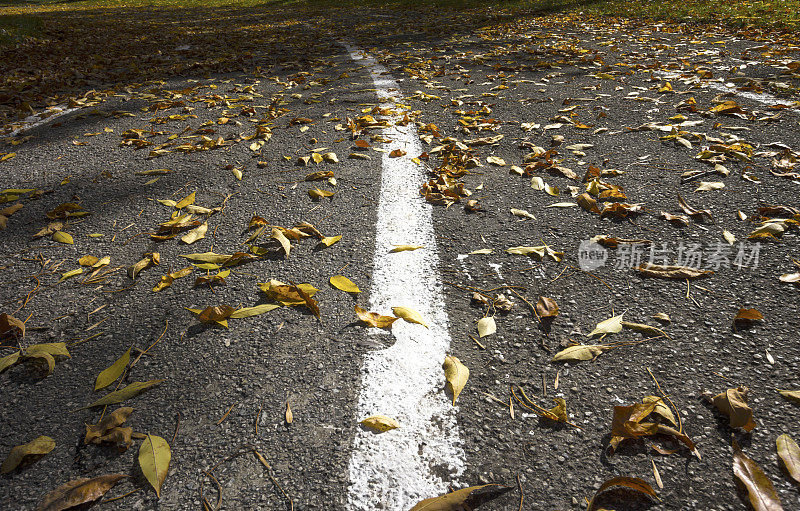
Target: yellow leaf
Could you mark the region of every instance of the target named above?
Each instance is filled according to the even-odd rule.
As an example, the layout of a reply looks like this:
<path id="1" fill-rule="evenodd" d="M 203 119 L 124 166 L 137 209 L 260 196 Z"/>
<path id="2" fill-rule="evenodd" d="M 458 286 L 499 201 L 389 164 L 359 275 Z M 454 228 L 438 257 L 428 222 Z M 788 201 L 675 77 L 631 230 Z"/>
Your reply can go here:
<path id="1" fill-rule="evenodd" d="M 496 332 L 496 323 L 493 316 L 488 316 L 483 318 L 478 321 L 477 326 L 479 337 L 483 338 L 483 337 L 495 334 Z"/>
<path id="2" fill-rule="evenodd" d="M 69 234 L 62 231 L 55 231 L 52 236 L 53 241 L 54 241 L 66 244 L 74 244 L 73 237 Z"/>
<path id="3" fill-rule="evenodd" d="M 423 248 L 423 246 L 411 245 L 395 245 L 395 247 L 388 252 L 393 253 L 394 253 L 406 251 L 413 251 L 418 249 Z"/>
<path id="4" fill-rule="evenodd" d="M 422 325 L 428 328 L 428 325 L 420 314 L 416 311 L 412 309 L 404 307 L 393 307 L 393 313 L 398 317 L 410 323 L 414 323 Z"/>
<path id="5" fill-rule="evenodd" d="M 195 193 L 197 192 L 193 192 L 177 203 L 175 206 L 176 209 L 181 209 L 192 204 L 194 204 L 195 200 Z"/>
<path id="6" fill-rule="evenodd" d="M 355 312 L 361 321 L 373 327 L 380 328 L 389 328 L 398 318 L 391 316 L 386 316 L 373 312 L 369 312 L 362 308 L 356 305 L 355 308 Z"/>
<path id="7" fill-rule="evenodd" d="M 324 237 L 320 239 L 320 244 L 324 244 L 325 246 L 329 247 L 334 244 L 341 240 L 342 236 L 341 235 L 337 235 L 337 236 L 328 237 Z"/>
<path id="8" fill-rule="evenodd" d="M 455 405 L 456 400 L 465 386 L 469 377 L 469 369 L 461 363 L 459 359 L 449 354 L 445 359 L 442 367 L 443 367 L 448 387 L 453 396 L 453 405 Z"/>
<path id="9" fill-rule="evenodd" d="M 282 231 L 276 228 L 273 228 L 271 237 L 276 240 L 280 243 L 285 253 L 285 257 L 288 259 L 291 248 L 291 244 Z"/>
<path id="10" fill-rule="evenodd" d="M 85 255 L 78 260 L 78 263 L 82 266 L 92 266 L 100 260 L 96 257 L 91 255 Z"/>
<path id="11" fill-rule="evenodd" d="M 361 291 L 351 280 L 346 277 L 341 275 L 337 275 L 330 278 L 330 284 L 340 290 L 344 291 L 348 293 L 360 293 Z"/>
<path id="12" fill-rule="evenodd" d="M 380 415 L 375 415 L 366 418 L 359 422 L 360 424 L 373 430 L 379 432 L 384 432 L 401 427 L 396 420 L 386 416 Z"/>
<path id="13" fill-rule="evenodd" d="M 166 440 L 158 436 L 148 434 L 147 437 L 140 446 L 138 459 L 140 467 L 144 476 L 156 491 L 158 497 L 160 497 L 160 491 L 168 471 L 171 459 L 171 451 L 169 445 Z"/>
<path id="14" fill-rule="evenodd" d="M 78 275 L 83 273 L 83 268 L 79 268 L 72 270 L 62 274 L 61 279 L 57 282 L 59 283 L 67 279 Z"/>
<path id="15" fill-rule="evenodd" d="M 181 241 L 187 244 L 191 244 L 199 240 L 204 238 L 206 233 L 208 229 L 208 223 L 204 223 L 189 231 L 183 236 L 181 237 Z"/>

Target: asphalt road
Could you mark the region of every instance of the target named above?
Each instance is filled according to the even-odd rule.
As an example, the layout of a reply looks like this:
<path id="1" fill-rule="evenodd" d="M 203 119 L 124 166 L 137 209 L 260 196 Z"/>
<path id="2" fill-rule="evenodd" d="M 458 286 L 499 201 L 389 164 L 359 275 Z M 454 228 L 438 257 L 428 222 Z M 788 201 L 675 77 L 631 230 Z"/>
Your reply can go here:
<path id="1" fill-rule="evenodd" d="M 100 97 L 99 102 L 17 135 L 16 156 L 1 163 L 4 188 L 34 188 L 46 191 L 9 217 L 0 252 L 2 311 L 28 321 L 23 345 L 66 341 L 72 358 L 57 362 L 53 374 L 43 378 L 26 364 L 2 372 L 0 456 L 42 434 L 54 438 L 57 448 L 32 465 L 1 477 L 2 509 L 33 509 L 48 491 L 69 480 L 118 472 L 134 475 L 106 497 L 138 492 L 101 506 L 108 509 L 196 509 L 204 497 L 226 509 L 285 509 L 288 494 L 295 509 L 347 509 L 352 449 L 359 429 L 357 412 L 364 356 L 393 343 L 390 335 L 372 335 L 354 316 L 354 304 L 367 308 L 375 266 L 376 214 L 384 164 L 376 129 L 360 136 L 371 148 L 355 148 L 347 122 L 364 116 L 380 102 L 368 67 L 353 61 L 340 42 L 350 42 L 379 60 L 393 79 L 429 154 L 424 166 L 439 167 L 441 144 L 504 135 L 496 144 L 468 146 L 479 165 L 458 178 L 472 194 L 449 206 L 434 204 L 432 215 L 436 253 L 453 354 L 470 369 L 470 378 L 455 407 L 464 472 L 457 476 L 432 466 L 431 471 L 454 489 L 496 481 L 516 488 L 480 509 L 517 509 L 522 489 L 524 510 L 582 509 L 603 481 L 616 476 L 642 477 L 657 489 L 661 501 L 614 492 L 604 504 L 615 509 L 745 510 L 748 505 L 732 474 L 731 435 L 766 472 L 787 510 L 800 508 L 798 488 L 781 468 L 774 439 L 784 432 L 797 438 L 800 410 L 776 391 L 799 388 L 798 288 L 777 278 L 795 270 L 797 227 L 758 247 L 758 258 L 693 283 L 641 277 L 619 251 L 609 250 L 605 266 L 581 272 L 578 245 L 596 235 L 649 240 L 673 261 L 681 245 L 698 244 L 706 265 L 712 251 L 753 256 L 757 244 L 747 239 L 761 206 L 797 207 L 798 180 L 771 174 L 772 157 L 757 154 L 786 146 L 800 152 L 800 114 L 796 46 L 668 27 L 602 26 L 556 18 L 486 22 L 487 28 L 413 33 L 415 13 L 374 16 L 375 25 L 337 20 L 301 25 L 294 53 L 246 73 L 172 78 Z M 78 410 L 103 394 L 92 390 L 98 374 L 132 346 L 136 355 L 153 345 L 126 374 L 127 382 L 165 379 L 160 385 L 125 403 L 135 408 L 127 423 L 137 432 L 162 436 L 170 442 L 173 459 L 159 500 L 137 468 L 138 439 L 128 451 L 83 444 L 84 424 L 97 422 L 102 408 Z M 200 268 L 158 293 L 151 291 L 164 274 L 190 266 L 181 253 L 246 251 L 247 227 L 253 215 L 287 229 L 304 220 L 340 242 L 321 248 L 315 236 L 293 241 L 289 256 L 263 238 L 266 255 L 231 267 L 225 286 L 193 287 Z M 612 457 L 607 453 L 613 407 L 658 394 L 648 367 L 678 408 L 686 434 L 697 443 L 700 460 L 684 449 L 663 456 L 641 441 L 627 440 Z M 228 328 L 202 324 L 186 308 L 226 305 L 247 307 L 268 301 L 256 285 L 271 279 L 313 284 L 319 290 L 320 319 L 303 307 L 283 307 L 256 317 L 229 320 Z M 583 343 L 597 323 L 624 312 L 624 320 L 661 327 L 669 337 L 619 347 L 573 366 L 549 361 L 571 339 Z M 622 187 L 629 203 L 643 203 L 644 211 L 627 219 L 601 218 L 577 206 L 548 207 L 576 201 L 567 187 L 586 188 L 581 179 L 589 166 L 622 171 L 602 180 Z M 179 200 L 194 191 L 197 205 L 223 209 L 209 216 L 207 237 L 191 245 L 149 237 L 173 210 L 155 199 Z M 758 427 L 750 433 L 734 430 L 702 395 L 746 385 Z M 728 177 L 716 174 L 682 184 L 681 173 L 715 168 L 694 158 L 705 145 L 748 143 L 755 153 L 749 161 L 727 157 Z M 531 187 L 531 175 L 517 175 L 532 147 L 555 148 L 558 166 L 573 170 L 577 180 L 551 169 L 534 172 L 561 193 L 557 197 Z M 46 213 L 71 201 L 92 214 L 65 223 L 74 245 L 31 236 L 49 223 Z M 517 404 L 509 411 L 512 384 L 547 409 L 555 397 L 564 398 L 572 426 L 544 420 Z M 475 290 L 508 296 L 514 307 L 496 313 L 497 334 L 477 340 L 476 323 L 488 310 L 471 299 Z M 58 282 L 85 255 L 110 256 L 114 272 L 100 283 L 83 283 L 86 273 Z M 680 113 L 691 123 L 685 129 L 720 141 L 693 139 L 691 149 L 642 125 L 667 123 Z M 678 226 L 659 217 L 661 211 L 679 215 L 678 194 L 692 207 L 710 210 L 714 221 Z M 157 145 L 172 141 L 197 143 L 204 134 L 218 148 L 148 157 Z M 527 306 L 541 295 L 557 301 L 561 313 L 547 330 Z M 565 253 L 561 262 L 505 253 L 509 247 L 546 245 Z M 159 252 L 161 263 L 131 280 L 125 270 L 148 252 Z M 745 330 L 732 328 L 739 308 L 757 308 L 765 318 Z M 739 117 L 708 112 L 723 92 L 742 109 Z M 355 297 L 331 287 L 329 277 L 344 274 L 364 291 Z M 120 145 L 124 132 L 145 128 L 143 149 Z M 336 153 L 338 162 L 296 164 L 314 150 Z M 248 138 L 259 125 L 270 126 L 271 138 L 254 151 Z M 251 453 L 229 457 L 254 445 L 273 468 L 267 472 Z M 314 171 L 332 171 L 337 184 L 304 179 Z M 641 340 L 643 336 L 625 331 L 603 342 Z M 722 189 L 694 192 L 701 181 L 725 183 Z M 307 192 L 317 187 L 336 193 L 314 201 Z M 373 509 L 401 509 L 396 502 L 374 502 Z M 675 108 L 693 96 L 697 112 Z M 659 312 L 671 316 L 667 325 L 650 318 Z M 511 208 L 528 211 L 535 219 L 512 215 Z M 664 489 L 657 488 L 652 463 L 658 468 Z M 213 472 L 220 486 L 202 472 L 222 462 Z M 736 236 L 733 246 L 724 241 L 723 230 Z M 491 155 L 503 159 L 504 167 L 486 161 Z M 170 173 L 141 175 L 154 169 L 170 169 Z M 294 420 L 284 421 L 287 402 Z"/>

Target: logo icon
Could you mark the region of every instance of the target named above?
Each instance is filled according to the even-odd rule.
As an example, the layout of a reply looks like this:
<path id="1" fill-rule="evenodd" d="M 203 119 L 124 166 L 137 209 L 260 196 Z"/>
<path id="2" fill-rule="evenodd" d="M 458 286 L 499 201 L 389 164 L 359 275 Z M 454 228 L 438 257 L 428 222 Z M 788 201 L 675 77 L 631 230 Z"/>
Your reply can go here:
<path id="1" fill-rule="evenodd" d="M 585 240 L 580 243 L 578 250 L 578 260 L 580 268 L 585 271 L 590 271 L 604 266 L 608 256 L 608 251 L 603 247 L 597 243 L 591 240 Z"/>

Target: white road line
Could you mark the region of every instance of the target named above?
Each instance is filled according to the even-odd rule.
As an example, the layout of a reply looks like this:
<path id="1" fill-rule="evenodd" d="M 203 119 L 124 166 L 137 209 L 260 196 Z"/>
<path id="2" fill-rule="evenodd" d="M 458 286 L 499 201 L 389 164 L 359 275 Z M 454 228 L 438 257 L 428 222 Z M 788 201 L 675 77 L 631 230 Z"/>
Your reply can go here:
<path id="1" fill-rule="evenodd" d="M 379 435 L 360 429 L 356 435 L 349 467 L 348 510 L 355 511 L 375 510 L 406 511 L 420 500 L 445 493 L 464 471 L 464 455 L 456 419 L 456 409 L 445 395 L 442 364 L 451 342 L 438 269 L 439 264 L 433 227 L 431 206 L 422 199 L 418 191 L 425 178 L 423 169 L 407 159 L 422 153 L 415 125 L 402 126 L 383 129 L 383 136 L 392 140 L 383 146 L 388 152 L 398 148 L 406 152 L 408 157 L 390 158 L 384 153 L 382 161 L 382 177 L 377 216 L 375 257 L 370 303 L 370 310 L 386 314 L 395 306 L 410 307 L 420 312 L 430 325 L 429 329 L 399 320 L 394 323 L 392 332 L 397 341 L 390 348 L 367 353 L 362 368 L 362 384 L 357 408 L 358 420 L 377 414 L 394 417 L 402 427 Z M 372 57 L 351 46 L 345 45 L 352 59 L 368 67 L 383 106 L 396 107 L 392 101 L 399 98 L 398 85 Z M 424 249 L 390 254 L 391 247 L 401 244 L 422 244 Z"/>
<path id="2" fill-rule="evenodd" d="M 709 87 L 724 92 L 730 92 L 734 94 L 769 106 L 782 105 L 791 105 L 794 100 L 786 99 L 782 99 L 767 93 L 757 93 L 746 91 L 740 91 L 733 87 L 729 87 L 722 83 L 710 81 L 708 82 L 700 82 Z M 662 71 L 656 71 L 656 73 L 668 79 L 677 79 L 683 76 L 679 73 L 674 73 Z M 787 111 L 800 110 L 798 107 L 788 107 Z"/>
<path id="3" fill-rule="evenodd" d="M 1 136 L 13 137 L 31 130 L 35 128 L 49 123 L 53 121 L 57 118 L 77 110 L 80 108 L 68 108 L 65 106 L 60 107 L 55 107 L 51 108 L 46 111 L 39 114 L 30 116 L 24 120 L 10 124 L 14 128 L 8 133 Z M 40 116 L 50 114 L 46 117 L 43 118 Z"/>

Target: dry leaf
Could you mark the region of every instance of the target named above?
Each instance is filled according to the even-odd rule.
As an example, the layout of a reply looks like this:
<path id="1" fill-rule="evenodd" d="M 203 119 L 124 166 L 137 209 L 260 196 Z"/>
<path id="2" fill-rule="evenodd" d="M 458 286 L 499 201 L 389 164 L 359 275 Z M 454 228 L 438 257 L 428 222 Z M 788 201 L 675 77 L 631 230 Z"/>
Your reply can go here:
<path id="1" fill-rule="evenodd" d="M 281 230 L 273 227 L 271 237 L 279 242 L 285 253 L 285 258 L 288 259 L 291 248 L 291 245 L 289 241 Z"/>
<path id="2" fill-rule="evenodd" d="M 456 400 L 466 384 L 469 377 L 469 369 L 461 363 L 459 359 L 449 354 L 445 359 L 442 367 L 443 367 L 448 388 L 453 396 L 453 405 L 455 405 Z"/>
<path id="3" fill-rule="evenodd" d="M 388 328 L 399 318 L 391 316 L 386 316 L 373 312 L 369 312 L 362 308 L 356 305 L 355 310 L 359 320 L 373 327 L 380 328 Z"/>
<path id="4" fill-rule="evenodd" d="M 92 502 L 100 498 L 114 486 L 119 480 L 128 476 L 124 474 L 110 474 L 90 479 L 86 478 L 74 480 L 66 483 L 49 493 L 37 508 L 37 511 L 61 511 L 73 508 L 80 505 Z"/>
<path id="5" fill-rule="evenodd" d="M 486 336 L 492 335 L 496 333 L 496 324 L 493 316 L 489 316 L 483 318 L 478 321 L 477 326 L 479 337 L 482 338 Z"/>
<path id="6" fill-rule="evenodd" d="M 749 325 L 756 321 L 762 321 L 764 318 L 762 314 L 756 309 L 752 308 L 747 309 L 741 308 L 737 313 L 733 320 L 734 324 L 735 325 L 740 327 Z"/>
<path id="7" fill-rule="evenodd" d="M 795 403 L 796 404 L 800 405 L 800 390 L 790 391 L 792 390 L 779 390 L 778 392 L 786 399 Z"/>
<path id="8" fill-rule="evenodd" d="M 165 381 L 164 379 L 159 379 L 157 380 L 151 380 L 144 382 L 134 382 L 119 390 L 114 391 L 108 394 L 82 409 L 121 403 L 138 395 L 142 392 Z"/>
<path id="9" fill-rule="evenodd" d="M 55 447 L 55 442 L 51 437 L 45 436 L 40 436 L 30 442 L 13 447 L 5 460 L 0 467 L 0 474 L 7 474 L 11 472 L 24 462 L 33 462 L 52 451 Z"/>
<path id="10" fill-rule="evenodd" d="M 592 360 L 599 356 L 602 352 L 611 348 L 604 345 L 574 345 L 576 346 L 571 346 L 559 352 L 552 358 L 551 362 L 564 362 L 587 361 Z"/>
<path id="11" fill-rule="evenodd" d="M 674 265 L 661 265 L 646 263 L 634 268 L 645 276 L 672 279 L 679 279 L 679 280 L 699 278 L 714 274 L 712 270 L 706 270 Z"/>
<path id="12" fill-rule="evenodd" d="M 287 402 L 284 417 L 286 424 L 291 424 L 293 421 L 293 413 L 290 406 L 289 402 Z"/>
<path id="13" fill-rule="evenodd" d="M 604 482 L 598 489 L 595 494 L 589 502 L 587 506 L 587 511 L 595 511 L 595 503 L 600 495 L 609 488 L 616 486 L 620 486 L 632 489 L 636 491 L 653 497 L 660 500 L 651 486 L 642 479 L 630 477 L 615 477 Z"/>
<path id="14" fill-rule="evenodd" d="M 595 328 L 591 333 L 587 334 L 587 337 L 593 337 L 597 335 L 603 335 L 615 333 L 619 333 L 623 329 L 622 321 L 623 315 L 622 315 L 612 317 L 597 324 Z"/>
<path id="15" fill-rule="evenodd" d="M 148 434 L 147 437 L 141 445 L 139 449 L 138 461 L 143 474 L 156 491 L 158 497 L 160 498 L 160 494 L 161 488 L 167 475 L 171 458 L 171 450 L 167 441 L 158 436 Z"/>
<path id="16" fill-rule="evenodd" d="M 420 313 L 412 309 L 398 306 L 392 308 L 394 315 L 410 323 L 419 324 L 428 328 L 428 325 L 420 314 Z"/>
<path id="17" fill-rule="evenodd" d="M 733 439 L 733 470 L 734 474 L 744 485 L 748 492 L 749 499 L 755 511 L 783 511 L 783 507 L 772 483 L 757 463 L 743 454 L 737 442 Z"/>
<path id="18" fill-rule="evenodd" d="M 783 462 L 787 472 L 796 482 L 800 483 L 800 449 L 794 440 L 786 434 L 782 434 L 776 439 L 777 450 L 778 454 Z"/>
<path id="19" fill-rule="evenodd" d="M 208 223 L 204 223 L 187 232 L 185 235 L 181 237 L 181 241 L 187 244 L 191 244 L 199 240 L 204 238 L 206 233 L 208 229 Z"/>
<path id="20" fill-rule="evenodd" d="M 713 397 L 712 401 L 718 410 L 729 417 L 731 428 L 741 428 L 748 432 L 753 430 L 756 426 L 753 417 L 753 412 L 747 403 L 749 389 L 746 387 L 740 387 L 733 389 L 729 389 L 725 392 Z"/>
<path id="21" fill-rule="evenodd" d="M 425 499 L 413 506 L 409 511 L 454 511 L 471 510 L 513 489 L 512 487 L 507 487 L 493 483 L 484 485 L 465 488 L 440 496 Z"/>
<path id="22" fill-rule="evenodd" d="M 385 432 L 394 429 L 399 428 L 400 424 L 396 420 L 386 416 L 380 415 L 375 415 L 366 418 L 359 422 L 360 424 L 377 432 Z"/>
<path id="23" fill-rule="evenodd" d="M 559 315 L 559 308 L 555 300 L 544 296 L 540 296 L 535 306 L 535 310 L 537 315 L 540 320 L 551 320 Z"/>
<path id="24" fill-rule="evenodd" d="M 362 291 L 351 280 L 344 276 L 338 275 L 330 278 L 330 284 L 340 290 L 344 291 L 348 293 L 359 293 Z"/>
<path id="25" fill-rule="evenodd" d="M 423 248 L 423 246 L 415 245 L 396 245 L 388 252 L 391 253 L 395 253 L 407 251 L 414 251 Z"/>

